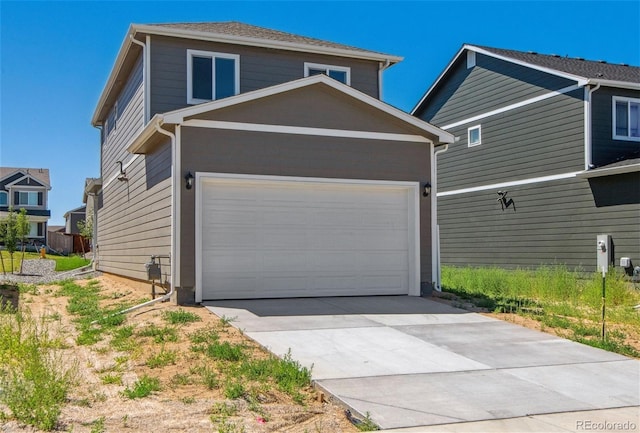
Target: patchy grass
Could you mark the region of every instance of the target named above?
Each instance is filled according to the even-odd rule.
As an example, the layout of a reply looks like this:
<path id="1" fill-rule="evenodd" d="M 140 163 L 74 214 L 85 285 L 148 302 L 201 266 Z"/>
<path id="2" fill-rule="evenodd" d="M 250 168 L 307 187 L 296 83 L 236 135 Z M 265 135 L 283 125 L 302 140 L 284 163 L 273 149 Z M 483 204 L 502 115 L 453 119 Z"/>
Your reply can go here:
<path id="1" fill-rule="evenodd" d="M 201 318 L 197 314 L 190 312 L 185 311 L 185 310 L 181 308 L 176 311 L 167 311 L 163 313 L 163 319 L 172 325 L 192 323 L 201 321 Z"/>
<path id="2" fill-rule="evenodd" d="M 550 330 L 569 339 L 629 356 L 640 357 L 640 352 L 626 342 L 627 335 L 617 328 L 640 329 L 640 314 L 632 307 L 640 303 L 640 291 L 634 290 L 624 276 L 617 273 L 613 269 L 607 275 L 605 283 L 606 291 L 606 326 L 613 331 L 608 332 L 605 339 L 601 339 L 602 277 L 600 273 L 586 274 L 578 270 L 570 270 L 563 266 L 543 267 L 533 270 L 522 269 L 510 270 L 495 268 L 459 268 L 444 266 L 442 270 L 443 289 L 470 303 L 494 313 L 510 313 L 531 318 L 539 322 L 542 330 Z"/>

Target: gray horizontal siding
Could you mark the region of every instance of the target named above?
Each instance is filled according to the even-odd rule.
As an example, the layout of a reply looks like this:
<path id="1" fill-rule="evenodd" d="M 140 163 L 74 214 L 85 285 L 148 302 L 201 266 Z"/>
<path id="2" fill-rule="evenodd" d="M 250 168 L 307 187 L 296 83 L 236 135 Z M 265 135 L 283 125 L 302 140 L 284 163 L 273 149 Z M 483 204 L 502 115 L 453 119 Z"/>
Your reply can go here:
<path id="1" fill-rule="evenodd" d="M 102 194 L 103 206 L 98 212 L 98 240 L 99 260 L 98 267 L 102 271 L 139 279 L 146 279 L 145 263 L 149 261 L 151 254 L 170 254 L 171 230 L 171 181 L 164 168 L 171 162 L 166 157 L 168 144 L 166 144 L 157 151 L 161 156 L 152 163 L 146 160 L 151 157 L 140 155 L 127 170 L 128 182 L 117 181 L 104 185 Z"/>
<path id="2" fill-rule="evenodd" d="M 111 131 L 102 144 L 101 149 L 102 154 L 101 161 L 102 165 L 101 169 L 101 173 L 103 181 L 107 181 L 110 177 L 119 172 L 119 166 L 115 163 L 118 161 L 125 163 L 131 158 L 131 154 L 128 153 L 126 149 L 135 136 L 141 131 L 144 126 L 144 101 L 142 73 L 143 65 L 141 57 L 137 62 L 135 67 L 117 99 L 118 115 L 115 128 Z"/>
<path id="3" fill-rule="evenodd" d="M 573 81 L 490 57 L 480 54 L 476 54 L 476 66 L 470 69 L 466 69 L 466 57 L 462 56 L 459 62 L 455 64 L 446 80 L 430 95 L 428 107 L 416 111 L 417 116 L 437 126 L 443 126 L 466 118 L 551 92 L 577 83 Z"/>
<path id="4" fill-rule="evenodd" d="M 596 261 L 595 240 L 598 234 L 611 234 L 615 245 L 616 260 L 625 255 L 640 262 L 640 202 L 612 206 L 596 207 L 588 180 L 574 178 L 566 180 L 520 186 L 508 188 L 508 196 L 514 200 L 516 211 L 511 207 L 502 210 L 495 191 L 485 191 L 438 198 L 442 264 L 465 266 L 535 267 L 544 264 L 565 264 L 571 267 L 582 267 L 587 270 L 595 270 Z M 637 175 L 633 178 L 619 178 L 623 182 L 640 185 L 640 179 Z"/>
<path id="5" fill-rule="evenodd" d="M 240 92 L 243 93 L 298 79 L 304 77 L 304 63 L 308 62 L 351 67 L 351 86 L 378 99 L 378 66 L 376 62 L 306 53 L 302 53 L 253 47 L 181 39 L 158 36 L 152 36 L 151 45 L 151 115 L 185 107 L 187 98 L 186 74 L 187 60 L 187 49 L 192 49 L 240 55 Z"/>
<path id="6" fill-rule="evenodd" d="M 592 159 L 593 164 L 597 166 L 602 166 L 620 159 L 623 157 L 640 151 L 640 142 L 636 141 L 613 140 L 613 114 L 612 101 L 614 96 L 636 98 L 640 99 L 640 91 L 636 91 L 624 89 L 617 89 L 604 87 L 599 89 L 592 94 L 592 140 L 593 144 Z"/>
<path id="7" fill-rule="evenodd" d="M 438 157 L 438 191 L 447 191 L 490 184 L 577 171 L 584 169 L 584 135 L 582 91 L 578 90 L 568 94 L 558 95 L 549 99 L 496 115 L 448 130 L 461 139 Z M 467 135 L 467 127 L 481 124 L 482 132 L 482 144 L 468 148 Z"/>

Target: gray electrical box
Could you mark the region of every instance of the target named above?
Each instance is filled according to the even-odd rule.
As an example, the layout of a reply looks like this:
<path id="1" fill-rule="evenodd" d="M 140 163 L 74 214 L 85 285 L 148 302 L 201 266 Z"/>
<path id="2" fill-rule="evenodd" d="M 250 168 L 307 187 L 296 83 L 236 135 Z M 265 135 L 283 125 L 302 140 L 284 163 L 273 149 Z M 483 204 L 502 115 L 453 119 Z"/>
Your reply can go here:
<path id="1" fill-rule="evenodd" d="M 599 272 L 606 273 L 609 267 L 612 262 L 611 247 L 611 236 L 607 234 L 601 234 L 597 236 L 597 269 Z"/>
<path id="2" fill-rule="evenodd" d="M 161 280 L 161 272 L 159 263 L 154 262 L 156 261 L 152 261 L 145 264 L 145 266 L 147 271 L 148 279 L 151 280 Z"/>

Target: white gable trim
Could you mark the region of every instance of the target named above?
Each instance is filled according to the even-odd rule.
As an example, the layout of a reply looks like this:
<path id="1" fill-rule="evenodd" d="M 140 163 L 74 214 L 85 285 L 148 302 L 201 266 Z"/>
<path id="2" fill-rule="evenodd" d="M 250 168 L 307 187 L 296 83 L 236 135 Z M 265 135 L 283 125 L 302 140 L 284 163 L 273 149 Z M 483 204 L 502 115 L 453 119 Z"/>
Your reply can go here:
<path id="1" fill-rule="evenodd" d="M 465 44 L 456 54 L 444 70 L 411 111 L 412 116 L 416 111 L 424 102 L 428 98 L 431 93 L 445 77 L 461 55 L 467 51 L 478 53 L 492 57 L 515 64 L 568 79 L 576 81 L 579 86 L 583 86 L 592 81 L 584 77 L 566 73 L 553 69 L 543 67 L 497 54 L 472 45 Z"/>
<path id="2" fill-rule="evenodd" d="M 6 188 L 11 187 L 29 189 L 45 189 L 50 190 L 51 186 L 45 182 L 29 174 L 25 174 L 21 171 L 18 171 L 11 174 L 10 176 L 19 173 L 24 175 L 17 179 L 12 182 L 5 185 Z M 37 185 L 16 185 L 20 182 L 27 178 L 32 179 L 39 184 Z"/>
<path id="3" fill-rule="evenodd" d="M 375 140 L 381 140 L 410 142 L 431 143 L 428 139 L 419 135 L 384 133 L 353 130 L 345 130 L 279 125 L 248 123 L 193 119 L 182 122 L 183 126 L 204 128 L 260 132 L 318 136 L 348 138 L 355 138 Z"/>

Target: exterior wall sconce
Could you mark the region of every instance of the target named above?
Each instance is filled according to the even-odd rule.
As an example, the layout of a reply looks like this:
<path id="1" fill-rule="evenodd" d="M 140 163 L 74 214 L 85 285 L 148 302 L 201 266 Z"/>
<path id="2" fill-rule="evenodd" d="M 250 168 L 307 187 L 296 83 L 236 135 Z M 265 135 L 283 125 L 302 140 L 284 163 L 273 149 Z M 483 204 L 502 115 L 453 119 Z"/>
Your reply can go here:
<path id="1" fill-rule="evenodd" d="M 190 171 L 185 175 L 185 186 L 187 190 L 189 190 L 193 188 L 193 185 L 194 177 Z"/>
<path id="2" fill-rule="evenodd" d="M 431 185 L 429 182 L 425 182 L 423 187 L 423 191 L 422 195 L 425 197 L 427 197 L 430 195 L 431 191 Z"/>
<path id="3" fill-rule="evenodd" d="M 123 169 L 123 165 L 122 161 L 116 161 L 116 165 L 117 163 L 119 166 L 119 174 L 117 178 L 120 181 L 128 181 L 125 170 Z"/>

